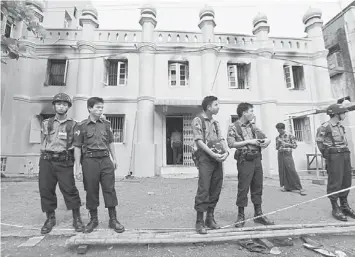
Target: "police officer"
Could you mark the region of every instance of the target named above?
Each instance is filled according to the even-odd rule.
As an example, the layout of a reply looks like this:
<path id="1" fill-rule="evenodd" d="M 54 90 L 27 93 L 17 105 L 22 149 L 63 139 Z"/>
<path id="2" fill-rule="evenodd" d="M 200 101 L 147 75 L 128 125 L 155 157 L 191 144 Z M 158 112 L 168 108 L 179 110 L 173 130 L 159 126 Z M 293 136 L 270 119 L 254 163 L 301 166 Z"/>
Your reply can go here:
<path id="1" fill-rule="evenodd" d="M 229 148 L 236 148 L 235 156 L 233 157 L 237 160 L 238 178 L 238 191 L 236 204 L 238 207 L 238 214 L 236 227 L 242 227 L 245 223 L 245 219 L 244 208 L 247 207 L 249 187 L 251 192 L 251 200 L 254 205 L 254 215 L 255 217 L 263 215 L 261 206 L 262 202 L 263 176 L 263 172 L 261 158 L 261 150 L 269 145 L 271 141 L 254 125 L 255 116 L 253 112 L 253 105 L 248 103 L 240 103 L 237 108 L 238 120 L 229 126 L 228 131 L 227 140 Z M 254 222 L 266 225 L 273 225 L 274 223 L 264 216 L 254 219 Z"/>
<path id="2" fill-rule="evenodd" d="M 330 116 L 330 120 L 322 124 L 317 131 L 316 140 L 318 148 L 322 155 L 326 160 L 326 167 L 328 175 L 327 194 L 332 193 L 346 188 L 351 187 L 352 180 L 351 167 L 350 152 L 346 138 L 345 129 L 341 123 L 345 118 L 347 110 L 345 107 L 337 104 L 333 104 L 328 107 L 326 112 Z M 335 219 L 342 221 L 347 221 L 347 216 L 355 219 L 355 213 L 349 206 L 347 199 L 349 191 L 345 191 L 340 193 L 329 196 L 332 207 L 332 214 Z M 338 204 L 338 197 L 340 201 L 340 208 Z"/>
<path id="3" fill-rule="evenodd" d="M 86 207 L 89 211 L 90 215 L 90 221 L 85 228 L 85 233 L 91 233 L 98 225 L 98 215 L 97 208 L 99 205 L 99 185 L 101 185 L 105 206 L 109 212 L 109 228 L 112 228 L 115 232 L 120 233 L 124 232 L 125 228 L 117 221 L 115 208 L 118 204 L 115 188 L 115 170 L 117 166 L 116 156 L 113 141 L 113 133 L 109 121 L 102 117 L 104 102 L 102 98 L 97 97 L 93 97 L 87 100 L 87 106 L 89 113 L 89 117 L 78 124 L 74 140 L 76 164 L 76 172 L 80 171 L 80 161 L 82 158 L 82 164 L 83 180 L 86 193 Z M 110 153 L 113 160 L 113 163 L 110 158 Z"/>
<path id="4" fill-rule="evenodd" d="M 47 213 L 47 218 L 41 230 L 41 234 L 49 233 L 56 224 L 55 211 L 57 207 L 56 187 L 57 182 L 63 195 L 67 209 L 73 211 L 73 226 L 77 232 L 82 232 L 84 229 L 80 214 L 81 201 L 79 195 L 78 189 L 76 188 L 73 170 L 74 162 L 74 151 L 73 147 L 74 129 L 76 125 L 75 121 L 67 117 L 67 111 L 72 105 L 70 97 L 62 92 L 54 96 L 52 103 L 56 113 L 55 117 L 44 120 L 41 127 L 41 154 L 39 164 L 39 187 L 42 211 Z"/>
<path id="5" fill-rule="evenodd" d="M 202 103 L 203 113 L 195 118 L 192 122 L 193 135 L 197 150 L 195 153 L 197 160 L 197 165 L 199 172 L 198 187 L 195 199 L 195 209 L 197 213 L 196 226 L 196 231 L 200 234 L 207 234 L 205 225 L 211 229 L 215 229 L 219 228 L 214 219 L 214 210 L 219 199 L 222 187 L 223 179 L 223 175 L 222 162 L 225 161 L 229 154 L 227 151 L 227 145 L 222 135 L 219 123 L 212 116 L 217 114 L 219 110 L 218 98 L 214 96 L 206 96 Z M 204 222 L 204 214 L 207 210 L 206 220 Z M 220 150 L 218 154 L 217 148 Z"/>

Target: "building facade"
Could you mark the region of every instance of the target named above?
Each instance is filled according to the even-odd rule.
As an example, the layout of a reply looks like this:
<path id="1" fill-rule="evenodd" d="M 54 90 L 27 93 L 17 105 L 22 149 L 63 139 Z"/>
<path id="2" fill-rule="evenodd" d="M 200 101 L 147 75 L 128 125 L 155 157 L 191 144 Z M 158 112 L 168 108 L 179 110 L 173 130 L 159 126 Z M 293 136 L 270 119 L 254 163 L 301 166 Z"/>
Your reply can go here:
<path id="1" fill-rule="evenodd" d="M 299 117 L 300 112 L 326 106 L 333 102 L 328 70 L 323 68 L 327 66 L 327 51 L 324 44 L 320 10 L 309 9 L 303 18 L 307 38 L 269 37 L 270 28 L 266 15 L 260 13 L 252 20 L 254 27 L 251 35 L 228 33 L 215 33 L 214 9 L 205 6 L 199 13 L 200 20 L 197 32 L 176 31 L 159 31 L 155 29 L 158 19 L 157 11 L 152 6 L 144 6 L 138 19 L 142 30 L 100 30 L 97 10 L 89 5 L 80 10 L 79 28 L 68 28 L 48 29 L 49 37 L 42 41 L 29 35 L 21 40 L 38 57 L 30 59 L 9 60 L 3 72 L 7 72 L 2 85 L 2 158 L 6 158 L 6 173 L 29 173 L 29 162 L 37 169 L 40 144 L 40 122 L 53 114 L 51 99 L 57 92 L 65 92 L 73 98 L 73 107 L 68 113 L 77 120 L 85 119 L 88 115 L 86 100 L 93 95 L 103 97 L 105 101 L 105 117 L 110 120 L 115 137 L 116 152 L 119 165 L 116 176 L 124 176 L 131 173 L 138 177 L 185 173 L 198 174 L 191 158 L 192 131 L 190 125 L 195 115 L 201 112 L 200 105 L 204 96 L 214 94 L 220 99 L 220 111 L 217 118 L 226 137 L 228 125 L 235 120 L 237 104 L 244 101 L 254 104 L 258 125 L 273 142 L 263 154 L 264 169 L 266 174 L 277 174 L 277 154 L 275 149 L 276 123 L 283 121 L 296 137 L 299 145 L 294 154 L 296 165 L 299 171 L 307 169 L 306 154 L 315 153 L 315 129 L 327 117 L 323 115 Z M 176 127 L 183 133 L 183 160 L 181 165 L 171 165 L 170 135 Z M 226 174 L 233 175 L 237 173 L 233 152 L 224 164 Z M 34 4 L 38 11 L 45 13 L 39 4 Z"/>
<path id="2" fill-rule="evenodd" d="M 350 101 L 354 101 L 355 97 L 355 0 L 323 26 L 323 32 L 325 45 L 329 52 L 327 57 L 332 91 L 333 97 L 337 99 L 348 97 Z M 349 140 L 350 149 L 354 149 L 355 135 L 355 115 L 353 112 L 348 115 L 349 116 L 345 123 Z M 355 167 L 355 157 L 353 153 L 352 160 L 352 166 Z"/>

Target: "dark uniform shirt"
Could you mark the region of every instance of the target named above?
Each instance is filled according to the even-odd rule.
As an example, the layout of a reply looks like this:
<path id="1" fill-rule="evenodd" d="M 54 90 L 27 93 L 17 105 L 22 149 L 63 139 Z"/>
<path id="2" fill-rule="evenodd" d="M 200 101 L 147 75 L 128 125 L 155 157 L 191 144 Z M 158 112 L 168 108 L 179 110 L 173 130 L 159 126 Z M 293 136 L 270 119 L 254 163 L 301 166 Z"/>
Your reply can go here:
<path id="1" fill-rule="evenodd" d="M 253 135 L 253 128 L 252 128 L 254 125 L 254 131 L 255 135 L 259 135 L 258 139 L 262 139 L 266 138 L 266 137 L 262 131 L 253 124 L 251 123 L 244 124 L 237 120 L 236 122 L 240 125 L 244 140 L 243 139 L 238 133 L 235 123 L 233 123 L 229 126 L 227 136 L 227 142 L 229 147 L 232 148 L 233 144 L 236 142 L 241 142 L 243 141 L 255 139 Z M 252 145 L 247 145 L 249 146 L 244 146 L 238 149 L 244 149 L 259 150 L 258 146 Z"/>
<path id="2" fill-rule="evenodd" d="M 94 150 L 108 150 L 110 144 L 114 141 L 113 137 L 113 133 L 110 124 L 110 122 L 105 119 L 101 118 L 96 121 L 91 120 L 90 116 L 88 118 L 79 123 L 75 131 L 74 136 L 74 146 L 81 148 L 84 145 L 87 149 Z M 109 126 L 109 130 L 107 130 L 107 126 Z"/>
<path id="3" fill-rule="evenodd" d="M 297 147 L 297 143 L 294 136 L 290 134 L 285 133 L 285 134 L 277 136 L 276 139 L 276 150 L 285 151 L 292 151 L 292 149 L 296 149 Z"/>
<path id="4" fill-rule="evenodd" d="M 62 120 L 58 120 L 57 117 L 54 117 L 53 127 L 52 127 L 51 131 L 48 131 L 48 125 L 49 119 L 43 120 L 41 128 L 41 134 L 42 140 L 41 151 L 45 151 L 62 152 L 66 150 L 67 144 L 67 134 L 66 129 L 67 121 L 73 119 L 69 118 Z M 74 120 L 73 125 L 70 131 L 69 138 L 69 145 L 68 150 L 73 149 L 73 143 L 74 131 L 77 124 Z"/>
<path id="5" fill-rule="evenodd" d="M 210 120 L 205 113 L 200 114 L 205 120 L 206 129 L 205 134 L 206 144 L 208 144 L 208 142 L 222 140 L 224 139 L 221 134 L 221 131 L 220 126 L 218 121 L 212 118 Z M 195 151 L 197 149 L 197 145 L 196 144 L 197 140 L 203 140 L 202 121 L 199 117 L 195 117 L 192 122 L 192 127 L 194 143 L 194 147 Z"/>
<path id="6" fill-rule="evenodd" d="M 345 147 L 348 145 L 346 137 L 345 132 L 344 126 L 339 123 L 339 122 L 335 124 L 331 121 L 328 121 L 324 123 L 318 128 L 316 137 L 316 141 L 319 145 L 321 144 L 323 148 L 334 147 L 340 148 Z M 334 143 L 336 145 L 333 145 L 332 139 L 328 132 L 329 132 L 329 127 L 328 129 L 329 124 Z"/>

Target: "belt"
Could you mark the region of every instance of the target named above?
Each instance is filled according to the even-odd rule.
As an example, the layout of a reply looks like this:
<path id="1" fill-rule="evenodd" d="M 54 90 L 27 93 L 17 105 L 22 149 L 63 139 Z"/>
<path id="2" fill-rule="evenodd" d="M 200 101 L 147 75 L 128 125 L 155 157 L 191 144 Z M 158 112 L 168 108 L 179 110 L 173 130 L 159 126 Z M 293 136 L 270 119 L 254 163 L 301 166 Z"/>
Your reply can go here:
<path id="1" fill-rule="evenodd" d="M 108 157 L 109 155 L 109 151 L 107 150 L 91 151 L 89 150 L 84 153 L 85 158 L 86 157 L 91 158 L 95 158 Z"/>
<path id="2" fill-rule="evenodd" d="M 344 147 L 338 148 L 331 147 L 327 149 L 329 150 L 328 151 L 330 154 L 335 153 L 333 154 L 339 153 L 350 152 L 349 148 L 348 147 Z"/>
<path id="3" fill-rule="evenodd" d="M 74 160 L 74 156 L 73 155 L 66 152 L 57 153 L 55 152 L 42 152 L 41 154 L 41 158 L 45 160 L 58 161 L 63 161 Z"/>
<path id="4" fill-rule="evenodd" d="M 292 151 L 291 147 L 290 149 L 280 149 L 277 151 L 282 152 L 292 152 Z"/>

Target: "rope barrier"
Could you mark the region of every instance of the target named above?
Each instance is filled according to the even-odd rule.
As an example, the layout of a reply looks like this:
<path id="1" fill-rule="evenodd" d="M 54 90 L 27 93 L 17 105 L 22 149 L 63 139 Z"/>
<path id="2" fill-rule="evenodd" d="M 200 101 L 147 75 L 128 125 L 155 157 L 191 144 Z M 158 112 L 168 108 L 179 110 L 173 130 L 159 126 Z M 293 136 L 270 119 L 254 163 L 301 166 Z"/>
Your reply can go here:
<path id="1" fill-rule="evenodd" d="M 297 207 L 304 204 L 316 201 L 317 200 L 331 196 L 336 194 L 355 189 L 355 185 L 347 188 L 331 193 L 318 197 L 312 199 L 296 204 L 286 207 L 282 208 L 257 216 L 247 219 L 244 221 L 236 222 L 219 228 L 222 229 L 232 227 L 238 224 L 245 222 L 254 220 L 258 218 L 273 214 L 293 208 Z M 148 231 L 161 230 L 171 231 L 169 230 L 179 231 L 190 230 L 194 230 L 194 228 L 138 228 L 134 229 L 126 229 L 126 231 L 131 231 L 144 230 Z M 0 225 L 5 226 L 20 228 L 24 228 L 30 230 L 38 230 L 38 228 L 31 227 L 27 226 L 17 225 L 4 223 L 0 223 Z M 55 231 L 73 231 L 73 229 L 55 229 Z M 105 231 L 105 229 L 95 229 L 95 231 Z"/>

